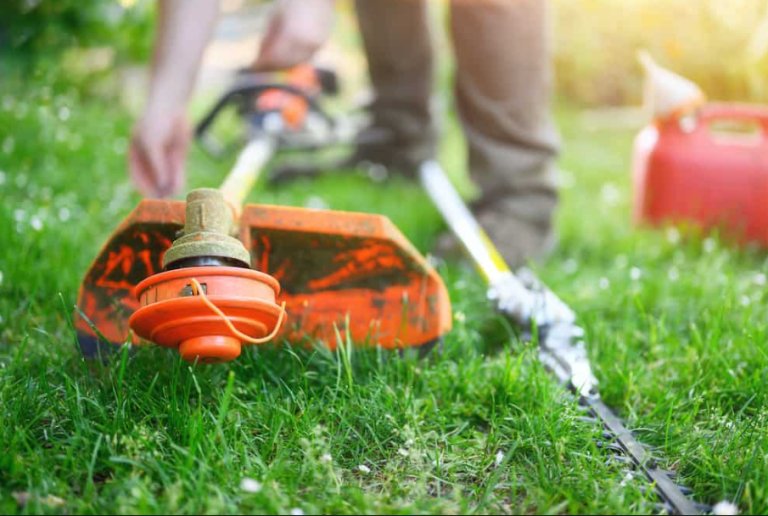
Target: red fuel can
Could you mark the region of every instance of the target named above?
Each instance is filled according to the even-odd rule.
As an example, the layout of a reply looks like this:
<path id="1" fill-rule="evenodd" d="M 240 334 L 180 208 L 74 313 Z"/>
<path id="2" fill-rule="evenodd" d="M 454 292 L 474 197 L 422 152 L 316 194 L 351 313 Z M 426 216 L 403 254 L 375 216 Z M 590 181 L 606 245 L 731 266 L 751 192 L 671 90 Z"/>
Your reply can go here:
<path id="1" fill-rule="evenodd" d="M 635 222 L 653 225 L 683 223 L 693 225 L 705 230 L 720 229 L 739 242 L 758 242 L 768 247 L 768 106 L 733 104 L 708 104 L 690 116 L 659 121 L 643 129 L 635 140 L 633 163 L 633 177 L 635 192 Z"/>

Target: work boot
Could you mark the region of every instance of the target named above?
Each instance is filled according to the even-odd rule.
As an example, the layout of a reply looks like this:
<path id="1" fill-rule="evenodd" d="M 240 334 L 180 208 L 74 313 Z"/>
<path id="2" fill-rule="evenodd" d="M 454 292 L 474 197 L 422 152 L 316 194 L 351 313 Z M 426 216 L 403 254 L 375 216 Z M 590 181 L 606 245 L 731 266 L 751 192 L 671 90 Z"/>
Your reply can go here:
<path id="1" fill-rule="evenodd" d="M 355 150 L 345 163 L 348 168 L 359 168 L 365 170 L 378 170 L 381 179 L 397 175 L 413 180 L 417 179 L 419 166 L 425 161 L 434 157 L 434 137 L 427 140 L 416 138 L 409 138 L 377 125 L 371 125 L 361 131 L 357 138 Z"/>
<path id="2" fill-rule="evenodd" d="M 543 220 L 529 217 L 521 213 L 520 203 L 513 199 L 507 199 L 478 209 L 476 215 L 481 226 L 504 258 L 507 264 L 514 270 L 528 264 L 532 261 L 537 262 L 545 258 L 555 248 L 556 238 L 551 218 L 551 214 Z"/>
<path id="3" fill-rule="evenodd" d="M 554 248 L 557 241 L 553 223 L 553 215 L 558 200 L 549 195 L 528 195 L 524 197 L 511 195 L 502 197 L 498 197 L 491 201 L 472 203 L 471 208 L 480 225 L 501 254 L 508 266 L 513 270 L 545 258 Z M 444 258 L 455 258 L 466 253 L 452 233 L 447 232 L 439 237 L 435 253 Z"/>
<path id="4" fill-rule="evenodd" d="M 436 138 L 432 131 L 425 130 L 420 138 L 408 137 L 380 123 L 375 122 L 361 130 L 355 139 L 353 152 L 347 157 L 324 162 L 315 161 L 308 163 L 304 160 L 293 162 L 288 160 L 275 167 L 270 174 L 269 181 L 274 184 L 287 182 L 301 178 L 313 178 L 327 172 L 334 173 L 364 173 L 373 181 L 380 182 L 397 175 L 413 180 L 417 179 L 418 171 L 420 164 L 434 157 Z"/>

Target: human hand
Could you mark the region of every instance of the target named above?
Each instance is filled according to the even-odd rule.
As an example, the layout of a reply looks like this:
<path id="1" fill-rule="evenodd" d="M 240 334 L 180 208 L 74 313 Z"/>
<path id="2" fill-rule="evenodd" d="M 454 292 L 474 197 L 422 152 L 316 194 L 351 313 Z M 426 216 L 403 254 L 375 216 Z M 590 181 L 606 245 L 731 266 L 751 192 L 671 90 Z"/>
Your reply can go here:
<path id="1" fill-rule="evenodd" d="M 281 0 L 272 14 L 266 34 L 263 39 L 256 59 L 253 65 L 254 71 L 270 71 L 287 69 L 307 62 L 328 40 L 332 30 L 334 18 L 334 0 Z"/>
<path id="2" fill-rule="evenodd" d="M 184 167 L 191 137 L 191 133 L 184 113 L 173 116 L 169 116 L 164 113 L 148 110 L 135 128 L 130 147 L 128 160 L 131 179 L 144 196 L 155 198 L 167 197 L 179 192 L 185 183 L 185 171 Z"/>

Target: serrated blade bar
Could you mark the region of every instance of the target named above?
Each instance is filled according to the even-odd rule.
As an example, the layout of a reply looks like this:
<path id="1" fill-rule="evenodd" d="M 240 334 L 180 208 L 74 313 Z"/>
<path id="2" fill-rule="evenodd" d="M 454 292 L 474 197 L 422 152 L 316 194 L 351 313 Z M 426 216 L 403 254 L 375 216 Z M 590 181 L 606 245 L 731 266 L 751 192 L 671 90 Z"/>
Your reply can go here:
<path id="1" fill-rule="evenodd" d="M 591 408 L 608 431 L 614 436 L 616 441 L 631 459 L 638 469 L 642 471 L 655 486 L 659 495 L 673 510 L 673 514 L 688 515 L 700 514 L 698 508 L 685 495 L 679 486 L 672 481 L 666 471 L 662 470 L 648 454 L 643 446 L 621 422 L 607 405 L 597 398 L 581 397 L 580 402 Z"/>

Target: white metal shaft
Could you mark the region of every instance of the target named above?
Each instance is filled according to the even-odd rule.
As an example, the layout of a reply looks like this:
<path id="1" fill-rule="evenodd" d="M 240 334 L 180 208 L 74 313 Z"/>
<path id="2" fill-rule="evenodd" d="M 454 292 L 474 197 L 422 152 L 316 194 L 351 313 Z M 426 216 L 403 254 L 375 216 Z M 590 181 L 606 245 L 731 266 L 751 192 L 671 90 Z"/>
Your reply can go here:
<path id="1" fill-rule="evenodd" d="M 509 273 L 509 269 L 472 214 L 438 163 L 434 161 L 429 161 L 422 164 L 419 171 L 419 175 L 423 186 L 453 233 L 460 241 L 489 283 L 493 284 L 502 276 Z"/>
<path id="2" fill-rule="evenodd" d="M 244 200 L 258 179 L 264 167 L 274 154 L 276 149 L 276 143 L 271 137 L 262 137 L 251 140 L 240 153 L 233 168 L 224 181 L 220 188 L 225 199 L 236 211 L 239 217 Z"/>

